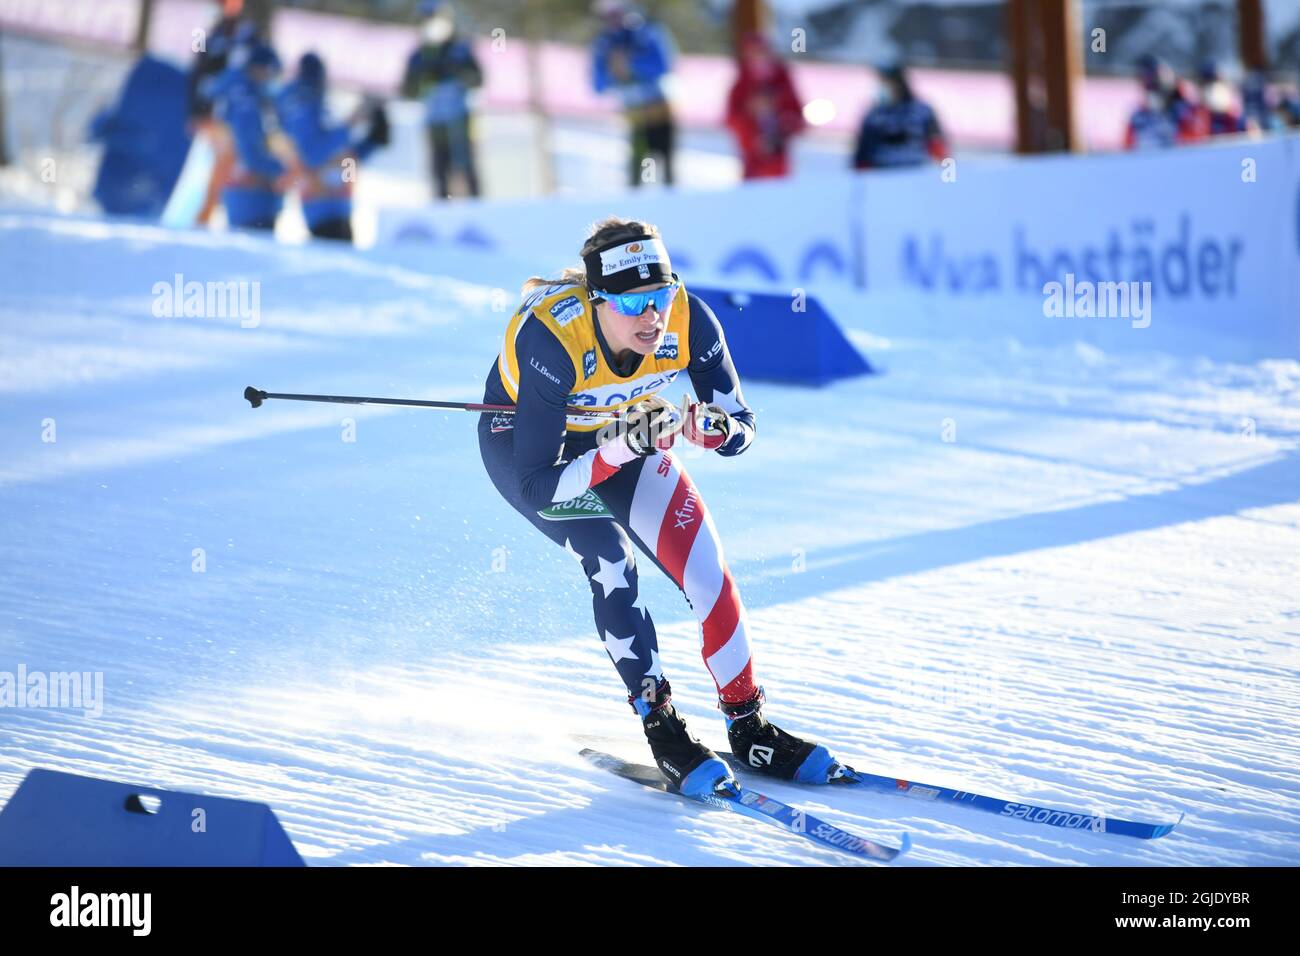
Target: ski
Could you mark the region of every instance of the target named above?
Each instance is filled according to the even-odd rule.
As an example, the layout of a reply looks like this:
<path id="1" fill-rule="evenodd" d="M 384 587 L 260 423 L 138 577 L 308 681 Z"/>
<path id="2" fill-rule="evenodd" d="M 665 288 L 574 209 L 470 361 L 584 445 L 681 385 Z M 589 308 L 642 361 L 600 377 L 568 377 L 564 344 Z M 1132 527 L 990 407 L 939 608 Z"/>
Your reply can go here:
<path id="1" fill-rule="evenodd" d="M 843 775 L 834 779 L 828 786 L 846 787 L 901 794 L 917 799 L 952 802 L 1011 818 L 1063 828 L 1121 835 L 1145 839 L 1159 838 L 1171 832 L 1185 818 L 1183 813 L 1175 823 L 1156 824 L 1121 819 L 1100 815 L 1041 807 L 969 792 L 866 773 L 843 766 Z M 732 754 L 727 753 L 720 756 L 736 771 L 744 772 L 752 770 Z"/>
<path id="2" fill-rule="evenodd" d="M 723 789 L 701 797 L 689 797 L 670 786 L 656 767 L 632 763 L 604 752 L 586 748 L 580 754 L 598 767 L 643 786 L 775 824 L 791 832 L 807 838 L 822 846 L 849 853 L 857 857 L 886 862 L 892 861 L 910 848 L 910 837 L 904 833 L 900 846 L 893 847 L 857 836 L 819 819 L 807 812 L 745 787 Z"/>

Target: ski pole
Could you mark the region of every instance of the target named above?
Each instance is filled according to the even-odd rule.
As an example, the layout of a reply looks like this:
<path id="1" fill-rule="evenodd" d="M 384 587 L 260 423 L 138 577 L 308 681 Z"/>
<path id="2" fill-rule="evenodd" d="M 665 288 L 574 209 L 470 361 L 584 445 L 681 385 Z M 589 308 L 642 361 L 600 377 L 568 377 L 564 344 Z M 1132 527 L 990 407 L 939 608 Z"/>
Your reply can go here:
<path id="1" fill-rule="evenodd" d="M 275 399 L 350 404 L 361 404 L 407 406 L 478 412 L 493 412 L 501 414 L 514 414 L 517 410 L 515 405 L 507 405 L 387 398 L 280 393 L 268 392 L 247 386 L 243 396 L 253 408 L 257 408 L 267 399 Z M 615 412 L 590 410 L 579 406 L 566 406 L 566 411 L 571 414 L 605 418 L 618 418 Z"/>

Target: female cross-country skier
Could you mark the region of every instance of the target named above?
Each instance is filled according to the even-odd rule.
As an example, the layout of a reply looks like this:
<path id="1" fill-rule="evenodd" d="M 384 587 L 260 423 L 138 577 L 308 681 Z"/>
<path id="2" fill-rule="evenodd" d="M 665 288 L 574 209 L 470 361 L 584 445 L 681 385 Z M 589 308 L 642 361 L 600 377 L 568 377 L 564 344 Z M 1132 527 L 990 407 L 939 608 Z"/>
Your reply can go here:
<path id="1" fill-rule="evenodd" d="M 487 376 L 484 403 L 517 405 L 515 415 L 484 413 L 479 422 L 480 451 L 496 490 L 536 528 L 579 560 L 592 588 L 596 631 L 628 690 L 628 701 L 639 715 L 656 764 L 672 786 L 691 796 L 735 783 L 726 764 L 692 735 L 673 706 L 650 615 L 638 597 L 638 564 L 633 544 L 680 587 L 702 625 L 702 657 L 716 685 L 733 754 L 756 770 L 800 782 L 825 783 L 843 772 L 826 748 L 782 731 L 763 717 L 764 695 L 754 676 L 744 606 L 724 559 L 718 532 L 689 474 L 669 450 L 677 437 L 728 457 L 743 453 L 755 436 L 754 412 L 743 401 L 739 381 L 719 323 L 709 307 L 681 285 L 657 229 L 647 223 L 610 217 L 597 224 L 581 250 L 583 269 L 569 268 L 555 279 L 532 278 L 524 285 L 524 302 L 508 323 L 502 350 Z M 686 371 L 699 401 L 686 403 L 681 413 L 658 394 Z M 610 415 L 585 413 L 620 413 L 621 427 L 610 428 Z"/>

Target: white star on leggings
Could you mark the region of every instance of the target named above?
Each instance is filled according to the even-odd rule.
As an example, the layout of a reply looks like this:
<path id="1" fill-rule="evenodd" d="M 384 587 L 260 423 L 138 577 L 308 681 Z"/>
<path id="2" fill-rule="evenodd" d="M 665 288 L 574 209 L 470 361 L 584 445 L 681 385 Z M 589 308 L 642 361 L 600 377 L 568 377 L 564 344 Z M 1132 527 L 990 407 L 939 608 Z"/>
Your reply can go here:
<path id="1" fill-rule="evenodd" d="M 626 578 L 627 558 L 612 563 L 602 557 L 598 556 L 600 569 L 597 573 L 592 575 L 591 580 L 599 583 L 604 590 L 604 597 L 608 598 L 611 592 L 617 589 L 630 586 Z"/>
<path id="2" fill-rule="evenodd" d="M 621 639 L 614 636 L 606 631 L 603 642 L 604 646 L 615 664 L 624 659 L 638 660 L 638 656 L 630 649 L 635 639 L 635 634 L 627 638 Z"/>
<path id="3" fill-rule="evenodd" d="M 631 604 L 631 608 L 640 611 L 644 620 L 648 615 L 648 609 L 644 601 L 644 595 L 638 588 L 638 594 L 636 600 Z"/>
<path id="4" fill-rule="evenodd" d="M 645 672 L 646 676 L 650 676 L 661 680 L 663 676 L 661 662 L 657 650 L 652 649 L 651 653 L 652 659 L 651 667 Z"/>

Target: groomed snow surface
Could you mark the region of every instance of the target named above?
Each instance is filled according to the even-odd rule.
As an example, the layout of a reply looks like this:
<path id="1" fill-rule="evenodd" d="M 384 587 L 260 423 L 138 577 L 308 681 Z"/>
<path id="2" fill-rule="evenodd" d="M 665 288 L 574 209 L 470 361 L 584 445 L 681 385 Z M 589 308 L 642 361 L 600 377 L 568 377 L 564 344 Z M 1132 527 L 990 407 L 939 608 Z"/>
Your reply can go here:
<path id="1" fill-rule="evenodd" d="M 33 766 L 270 803 L 310 864 L 856 864 L 780 830 L 644 790 L 587 765 L 577 754 L 588 743 L 642 761 L 649 752 L 591 623 L 589 587 L 572 560 L 505 506 L 485 478 L 472 414 L 270 402 L 252 411 L 242 389 L 477 400 L 522 279 L 572 260 L 567 243 L 522 264 L 442 247 L 371 253 L 0 211 L 0 671 L 103 672 L 103 713 L 32 707 L 0 710 L 0 802 Z M 760 424 L 756 445 L 736 460 L 682 452 L 720 531 L 745 602 L 772 719 L 819 740 L 861 769 L 1042 804 L 1183 825 L 1156 842 L 1056 829 L 897 796 L 758 784 L 846 829 L 891 842 L 910 831 L 915 849 L 896 865 L 1256 865 L 1300 863 L 1300 739 L 1296 717 L 1300 630 L 1300 364 L 1284 360 L 1238 365 L 1140 350 L 1139 329 L 1084 344 L 1071 322 L 1032 316 L 1042 303 L 925 301 L 835 293 L 824 301 L 882 373 L 817 391 L 746 382 Z M 707 743 L 726 745 L 692 616 L 680 593 L 646 560 L 640 578 L 680 708 Z M 155 317 L 153 286 L 184 281 L 260 280 L 258 319 Z"/>

